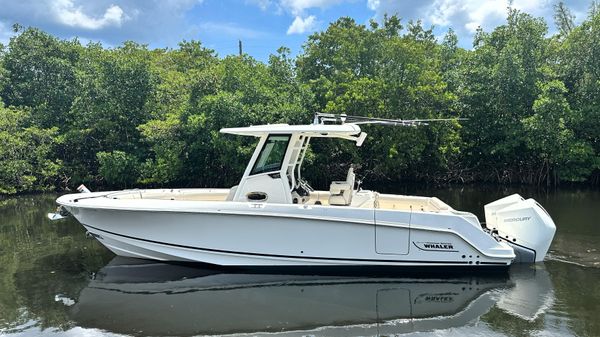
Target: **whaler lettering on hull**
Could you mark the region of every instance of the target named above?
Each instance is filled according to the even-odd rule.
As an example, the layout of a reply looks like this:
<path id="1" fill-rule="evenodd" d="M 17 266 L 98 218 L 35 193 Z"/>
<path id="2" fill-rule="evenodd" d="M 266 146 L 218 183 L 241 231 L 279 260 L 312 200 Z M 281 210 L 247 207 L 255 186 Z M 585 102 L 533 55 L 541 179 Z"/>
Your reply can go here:
<path id="1" fill-rule="evenodd" d="M 433 251 L 456 252 L 458 250 L 455 250 L 454 246 L 452 243 L 442 242 L 413 242 L 414 245 L 418 248 L 422 250 Z"/>

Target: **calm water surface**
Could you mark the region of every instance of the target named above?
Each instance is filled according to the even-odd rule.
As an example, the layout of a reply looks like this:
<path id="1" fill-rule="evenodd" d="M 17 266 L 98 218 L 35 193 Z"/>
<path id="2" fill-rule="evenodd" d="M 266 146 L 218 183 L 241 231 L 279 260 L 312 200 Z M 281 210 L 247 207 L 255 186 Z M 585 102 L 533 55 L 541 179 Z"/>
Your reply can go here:
<path id="1" fill-rule="evenodd" d="M 565 189 L 549 191 L 519 189 L 522 195 L 536 198 L 552 215 L 558 228 L 549 256 L 544 264 L 513 268 L 507 275 L 455 277 L 428 279 L 388 277 L 285 275 L 261 275 L 226 273 L 215 270 L 117 258 L 95 241 L 86 238 L 83 228 L 72 219 L 50 222 L 44 215 L 54 209 L 55 195 L 26 196 L 0 200 L 0 335 L 13 336 L 132 336 L 251 335 L 320 336 L 411 335 L 544 336 L 600 336 L 600 191 L 590 189 Z M 464 187 L 437 189 L 423 189 L 382 186 L 381 191 L 437 196 L 455 208 L 473 212 L 483 219 L 483 204 L 518 190 L 493 187 Z"/>

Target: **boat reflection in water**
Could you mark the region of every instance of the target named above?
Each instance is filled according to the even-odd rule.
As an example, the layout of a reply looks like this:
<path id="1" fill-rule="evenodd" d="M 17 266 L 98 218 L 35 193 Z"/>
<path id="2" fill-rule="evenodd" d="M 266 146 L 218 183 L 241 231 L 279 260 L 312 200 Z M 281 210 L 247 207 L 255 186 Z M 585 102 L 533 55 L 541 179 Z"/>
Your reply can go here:
<path id="1" fill-rule="evenodd" d="M 284 275 L 225 273 L 214 270 L 117 257 L 97 273 L 80 295 L 71 312 L 71 317 L 78 325 L 118 333 L 141 335 L 210 335 L 278 333 L 285 335 L 385 335 L 461 327 L 479 318 L 495 306 L 507 313 L 522 319 L 533 320 L 551 304 L 554 298 L 551 281 L 542 266 L 521 266 L 511 270 L 510 275 L 427 279 L 376 277 Z"/>

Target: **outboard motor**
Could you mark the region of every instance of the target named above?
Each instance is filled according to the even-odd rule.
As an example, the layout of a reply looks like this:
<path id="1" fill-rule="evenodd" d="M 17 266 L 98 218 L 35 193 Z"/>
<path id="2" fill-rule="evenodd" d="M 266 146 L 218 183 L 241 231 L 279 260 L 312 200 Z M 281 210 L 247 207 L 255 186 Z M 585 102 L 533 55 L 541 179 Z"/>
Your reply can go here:
<path id="1" fill-rule="evenodd" d="M 501 239 L 511 245 L 515 252 L 516 258 L 514 263 L 530 263 L 543 261 L 553 239 L 556 229 L 556 227 L 552 219 L 545 209 L 533 199 L 525 199 L 518 194 L 514 194 L 487 204 L 484 208 L 487 228 L 497 233 Z"/>

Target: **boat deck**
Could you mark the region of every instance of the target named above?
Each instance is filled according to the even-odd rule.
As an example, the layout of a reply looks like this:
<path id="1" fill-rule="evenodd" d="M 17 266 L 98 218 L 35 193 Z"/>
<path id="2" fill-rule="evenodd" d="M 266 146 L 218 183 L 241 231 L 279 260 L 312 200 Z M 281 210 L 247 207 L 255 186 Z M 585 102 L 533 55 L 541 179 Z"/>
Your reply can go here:
<path id="1" fill-rule="evenodd" d="M 406 196 L 402 195 L 382 194 L 370 191 L 355 191 L 353 197 L 350 207 L 386 209 L 389 210 L 415 210 L 429 212 L 441 212 L 454 210 L 451 207 L 436 197 Z M 130 190 L 112 193 L 106 197 L 117 199 L 142 199 L 192 201 L 206 201 L 223 202 L 228 200 L 230 189 L 153 189 L 151 190 Z M 304 204 L 329 206 L 330 191 L 312 191 L 308 199 Z M 337 207 L 349 207 L 347 206 L 334 206 Z"/>

